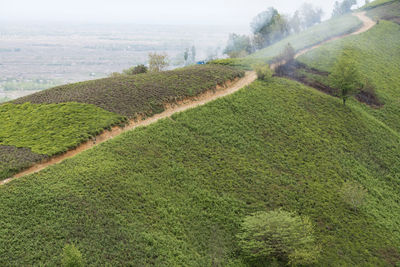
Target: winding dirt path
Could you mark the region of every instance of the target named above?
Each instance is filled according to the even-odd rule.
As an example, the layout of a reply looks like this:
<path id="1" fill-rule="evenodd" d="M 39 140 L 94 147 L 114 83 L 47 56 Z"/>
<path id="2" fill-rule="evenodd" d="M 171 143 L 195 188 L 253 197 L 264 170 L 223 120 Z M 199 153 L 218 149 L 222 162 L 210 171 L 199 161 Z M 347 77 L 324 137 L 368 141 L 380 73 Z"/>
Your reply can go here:
<path id="1" fill-rule="evenodd" d="M 6 180 L 0 181 L 0 186 L 8 183 L 20 177 L 38 172 L 49 166 L 60 163 L 66 159 L 70 158 L 101 143 L 109 140 L 119 135 L 124 132 L 128 131 L 140 126 L 146 126 L 156 122 L 161 119 L 167 118 L 176 113 L 202 105 L 219 98 L 229 95 L 254 82 L 257 78 L 256 72 L 246 72 L 244 77 L 231 82 L 226 83 L 225 86 L 220 86 L 216 88 L 215 92 L 211 91 L 208 91 L 198 96 L 184 100 L 172 105 L 170 104 L 166 105 L 165 111 L 143 120 L 130 120 L 128 124 L 123 128 L 116 126 L 109 131 L 107 130 L 94 138 L 63 154 L 55 156 L 44 162 L 36 164 Z"/>
<path id="2" fill-rule="evenodd" d="M 165 118 L 169 117 L 175 113 L 184 111 L 207 103 L 214 100 L 231 94 L 250 84 L 258 78 L 255 72 L 246 72 L 245 77 L 226 84 L 224 87 L 218 87 L 215 92 L 206 92 L 196 97 L 188 99 L 166 107 L 165 111 L 152 117 L 138 121 L 132 120 L 124 127 L 114 127 L 109 131 L 104 131 L 101 135 L 96 136 L 95 141 L 91 140 L 81 144 L 76 148 L 65 153 L 51 158 L 45 162 L 36 164 L 6 180 L 0 181 L 0 186 L 8 183 L 15 179 L 19 178 L 23 176 L 35 173 L 40 171 L 51 165 L 57 164 L 97 145 L 113 138 L 124 132 L 128 131 L 140 126 L 146 126 Z M 352 14 L 358 18 L 363 22 L 363 26 L 353 33 L 331 38 L 314 46 L 305 49 L 298 52 L 295 57 L 296 58 L 329 42 L 346 37 L 346 36 L 355 35 L 365 32 L 372 28 L 377 23 L 366 16 L 366 12 L 361 12 Z M 274 69 L 277 65 L 270 65 Z"/>
<path id="3" fill-rule="evenodd" d="M 318 44 L 308 48 L 302 50 L 297 53 L 295 57 L 296 58 L 304 54 L 321 46 L 332 41 L 344 38 L 345 37 L 353 35 L 357 35 L 363 33 L 367 31 L 376 25 L 376 24 L 377 23 L 367 16 L 365 11 L 363 12 L 353 13 L 353 16 L 355 16 L 360 19 L 363 23 L 362 27 L 360 28 L 356 31 L 349 34 L 333 37 Z"/>

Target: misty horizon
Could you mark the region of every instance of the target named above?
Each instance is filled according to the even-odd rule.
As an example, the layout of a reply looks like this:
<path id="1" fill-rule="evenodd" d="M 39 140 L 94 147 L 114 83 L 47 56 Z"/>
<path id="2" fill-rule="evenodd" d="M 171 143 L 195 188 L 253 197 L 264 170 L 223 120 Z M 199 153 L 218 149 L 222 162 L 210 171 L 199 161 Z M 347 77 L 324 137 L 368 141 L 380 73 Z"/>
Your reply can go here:
<path id="1" fill-rule="evenodd" d="M 254 0 L 250 1 L 240 0 L 232 0 L 227 5 L 225 1 L 217 0 L 205 0 L 201 2 L 193 2 L 178 0 L 167 1 L 153 0 L 145 2 L 135 3 L 136 1 L 117 0 L 112 3 L 105 0 L 93 1 L 63 0 L 59 1 L 41 0 L 35 1 L 19 0 L 0 5 L 0 21 L 8 23 L 41 23 L 45 22 L 60 23 L 89 24 L 122 24 L 157 25 L 248 25 L 254 16 L 272 6 L 279 10 L 283 14 L 292 14 L 305 2 L 310 3 L 323 9 L 325 19 L 329 18 L 331 14 L 335 0 L 320 1 L 314 0 L 303 1 L 281 0 Z M 364 0 L 358 0 L 358 5 L 364 4 Z"/>

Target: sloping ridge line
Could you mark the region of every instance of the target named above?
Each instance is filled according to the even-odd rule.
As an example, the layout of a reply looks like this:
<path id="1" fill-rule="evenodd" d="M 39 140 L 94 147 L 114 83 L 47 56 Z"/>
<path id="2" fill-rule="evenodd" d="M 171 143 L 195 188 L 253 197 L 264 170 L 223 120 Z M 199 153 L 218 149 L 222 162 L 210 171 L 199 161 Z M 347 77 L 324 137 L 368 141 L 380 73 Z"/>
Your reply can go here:
<path id="1" fill-rule="evenodd" d="M 173 105 L 167 105 L 165 111 L 143 120 L 130 120 L 128 124 L 123 128 L 116 126 L 109 131 L 105 131 L 91 140 L 83 143 L 76 148 L 69 151 L 63 154 L 52 157 L 46 161 L 41 163 L 38 163 L 10 178 L 0 181 L 0 186 L 8 183 L 23 176 L 38 172 L 49 166 L 60 163 L 66 159 L 70 158 L 99 144 L 109 140 L 125 132 L 141 126 L 146 126 L 156 122 L 161 119 L 167 118 L 176 113 L 202 105 L 214 100 L 231 94 L 250 84 L 256 80 L 257 76 L 255 72 L 249 70 L 242 79 L 240 79 L 227 84 L 223 87 L 217 87 L 215 92 L 211 91 L 206 92 L 198 96 L 177 103 Z M 357 17 L 363 22 L 363 26 L 355 32 L 337 37 L 335 37 L 300 51 L 296 54 L 296 58 L 308 52 L 321 46 L 326 43 L 352 35 L 356 35 L 367 31 L 373 27 L 376 23 L 373 20 L 366 16 L 366 12 L 361 12 L 352 14 Z M 271 65 L 271 68 L 275 68 L 275 65 Z"/>

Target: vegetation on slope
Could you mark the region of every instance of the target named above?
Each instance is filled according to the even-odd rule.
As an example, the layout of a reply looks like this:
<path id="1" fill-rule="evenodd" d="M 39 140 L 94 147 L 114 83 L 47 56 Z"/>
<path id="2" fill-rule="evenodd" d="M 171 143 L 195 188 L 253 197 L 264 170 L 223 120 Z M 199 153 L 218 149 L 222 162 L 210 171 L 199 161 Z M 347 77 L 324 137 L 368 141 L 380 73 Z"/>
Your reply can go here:
<path id="1" fill-rule="evenodd" d="M 388 265 L 399 261 L 400 229 L 400 186 L 398 182 L 400 171 L 400 138 L 351 102 L 345 108 L 339 100 L 294 82 L 274 77 L 270 83 L 259 81 L 233 95 L 218 100 L 201 107 L 184 112 L 150 126 L 129 132 L 39 173 L 22 178 L 0 188 L 0 265 L 28 265 L 32 264 L 59 265 L 64 244 L 75 244 L 89 265 L 120 265 L 207 266 L 213 264 L 248 265 L 235 238 L 245 217 L 255 212 L 281 209 L 310 218 L 315 227 L 315 238 L 321 249 L 320 266 Z M 365 201 L 356 210 L 343 196 L 342 189 L 349 181 L 366 189 Z"/>
<path id="2" fill-rule="evenodd" d="M 388 3 L 388 4 L 377 7 L 368 11 L 367 15 L 373 19 L 377 20 L 379 19 L 390 20 L 399 24 L 400 24 L 400 1 L 392 1 Z"/>
<path id="3" fill-rule="evenodd" d="M 217 85 L 221 85 L 228 81 L 244 75 L 242 71 L 236 70 L 228 67 L 207 65 L 209 66 L 193 66 L 171 71 L 156 73 L 149 73 L 130 76 L 126 75 L 84 82 L 57 87 L 18 99 L 14 103 L 23 103 L 28 102 L 40 104 L 43 103 L 52 103 L 75 102 L 93 104 L 106 110 L 129 117 L 133 118 L 139 115 L 150 116 L 163 111 L 165 103 L 169 103 L 189 97 L 197 95 L 208 90 L 214 89 Z"/>
<path id="4" fill-rule="evenodd" d="M 65 152 L 112 126 L 126 121 L 126 117 L 147 116 L 162 112 L 167 102 L 173 102 L 190 96 L 194 96 L 223 84 L 228 81 L 244 75 L 243 71 L 221 66 L 196 66 L 160 73 L 153 73 L 130 76 L 121 76 L 62 86 L 50 89 L 18 99 L 10 103 L 0 105 L 0 145 L 4 145 L 27 149 L 18 150 L 18 152 L 7 155 L 8 164 L 0 164 L 0 181 L 25 168 L 42 159 L 42 155 L 50 156 Z M 0 149 L 0 157 L 5 157 L 9 149 Z"/>
<path id="5" fill-rule="evenodd" d="M 289 43 L 293 46 L 296 51 L 299 51 L 327 40 L 333 37 L 350 33 L 361 27 L 362 23 L 358 18 L 350 14 L 348 14 L 343 16 L 331 19 L 308 29 L 298 34 L 294 34 L 245 58 L 216 60 L 210 63 L 215 64 L 227 65 L 244 69 L 250 69 L 252 64 L 260 62 L 269 62 L 283 51 L 285 47 Z"/>
<path id="6" fill-rule="evenodd" d="M 49 104 L 33 104 L 27 103 L 19 105 L 8 103 L 0 106 L 0 119 L 1 123 L 0 132 L 0 157 L 2 160 L 0 166 L 0 180 L 6 178 L 22 169 L 30 166 L 35 162 L 42 160 L 47 156 L 65 152 L 94 136 L 100 133 L 105 129 L 117 124 L 123 123 L 126 119 L 122 116 L 106 111 L 93 105 L 77 103 Z"/>
<path id="7" fill-rule="evenodd" d="M 369 79 L 376 89 L 376 93 L 384 106 L 378 109 L 372 109 L 366 106 L 359 104 L 361 108 L 393 129 L 400 133 L 400 104 L 397 99 L 400 99 L 400 26 L 394 23 L 385 21 L 380 21 L 382 22 L 369 31 L 360 35 L 350 37 L 327 44 L 300 57 L 299 60 L 311 67 L 324 71 L 330 72 L 337 58 L 341 53 L 344 48 L 353 50 L 353 53 L 347 55 L 352 58 L 352 62 L 357 62 L 357 66 L 361 74 Z"/>
<path id="8" fill-rule="evenodd" d="M 39 162 L 47 158 L 47 156 L 34 153 L 28 148 L 17 148 L 12 146 L 8 146 L 0 145 L 0 180 L 10 177 L 14 174 L 23 169 L 29 167 L 36 162 Z"/>
<path id="9" fill-rule="evenodd" d="M 397 1 L 399 0 L 375 0 L 367 4 L 362 8 L 365 9 L 373 9 L 377 7 L 384 6 L 382 5 L 387 5 Z"/>

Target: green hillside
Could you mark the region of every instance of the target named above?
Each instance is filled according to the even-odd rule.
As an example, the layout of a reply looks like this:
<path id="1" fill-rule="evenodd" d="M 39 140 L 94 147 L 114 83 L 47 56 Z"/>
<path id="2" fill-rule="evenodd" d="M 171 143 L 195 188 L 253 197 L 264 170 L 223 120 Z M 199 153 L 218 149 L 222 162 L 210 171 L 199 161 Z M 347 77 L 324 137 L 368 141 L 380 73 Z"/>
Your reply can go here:
<path id="1" fill-rule="evenodd" d="M 163 112 L 165 103 L 172 103 L 185 98 L 198 95 L 226 82 L 243 76 L 245 72 L 228 67 L 218 66 L 196 66 L 160 73 L 153 73 L 131 76 L 122 76 L 72 84 L 53 88 L 18 99 L 10 103 L 0 105 L 0 160 L 0 180 L 8 178 L 14 174 L 48 157 L 65 152 L 70 149 L 74 148 L 112 126 L 125 123 L 128 118 L 144 117 Z"/>
<path id="2" fill-rule="evenodd" d="M 280 54 L 289 42 L 294 48 L 297 51 L 310 47 L 334 37 L 353 32 L 357 29 L 361 27 L 362 23 L 358 18 L 350 14 L 348 14 L 340 17 L 331 19 L 320 24 L 318 24 L 298 34 L 294 34 L 274 44 L 244 58 L 226 59 L 212 61 L 212 64 L 227 65 L 241 68 L 242 69 L 251 69 L 252 64 L 260 62 L 268 62 Z"/>
<path id="3" fill-rule="evenodd" d="M 84 82 L 68 85 L 61 86 L 39 92 L 13 101 L 14 103 L 19 104 L 29 102 L 37 104 L 75 102 L 92 104 L 109 111 L 132 118 L 136 117 L 139 115 L 150 116 L 162 112 L 164 108 L 164 103 L 172 103 L 178 100 L 198 95 L 208 90 L 214 89 L 218 85 L 222 85 L 227 81 L 243 76 L 244 72 L 227 67 L 207 65 L 208 66 L 193 66 L 165 72 L 155 73 L 148 73 L 136 75 L 127 75 Z"/>
<path id="4" fill-rule="evenodd" d="M 297 83 L 276 78 L 271 82 L 258 82 L 234 95 L 216 101 L 199 108 L 179 114 L 148 127 L 134 130 L 40 173 L 23 178 L 0 188 L 0 227 L 0 264 L 22 265 L 33 264 L 58 265 L 61 251 L 66 243 L 75 242 L 90 265 L 143 265 L 148 264 L 163 265 L 206 266 L 217 260 L 225 264 L 244 263 L 234 237 L 244 216 L 252 212 L 279 208 L 310 216 L 317 229 L 317 238 L 322 247 L 321 265 L 326 266 L 333 262 L 339 266 L 360 265 L 386 265 L 399 259 L 400 231 L 399 157 L 400 153 L 400 138 L 355 106 L 344 107 L 339 100 Z M 366 204 L 359 210 L 355 211 L 341 199 L 340 190 L 345 181 L 353 181 L 367 188 Z"/>
<path id="5" fill-rule="evenodd" d="M 380 100 L 384 106 L 378 109 L 372 109 L 359 103 L 358 107 L 369 113 L 395 131 L 400 134 L 400 104 L 398 100 L 400 97 L 400 25 L 390 22 L 382 21 L 369 31 L 360 35 L 350 37 L 327 44 L 300 57 L 300 61 L 312 67 L 329 72 L 343 48 L 351 49 L 352 53 L 349 56 L 353 57 L 362 75 L 369 78 L 376 88 L 376 92 Z"/>

